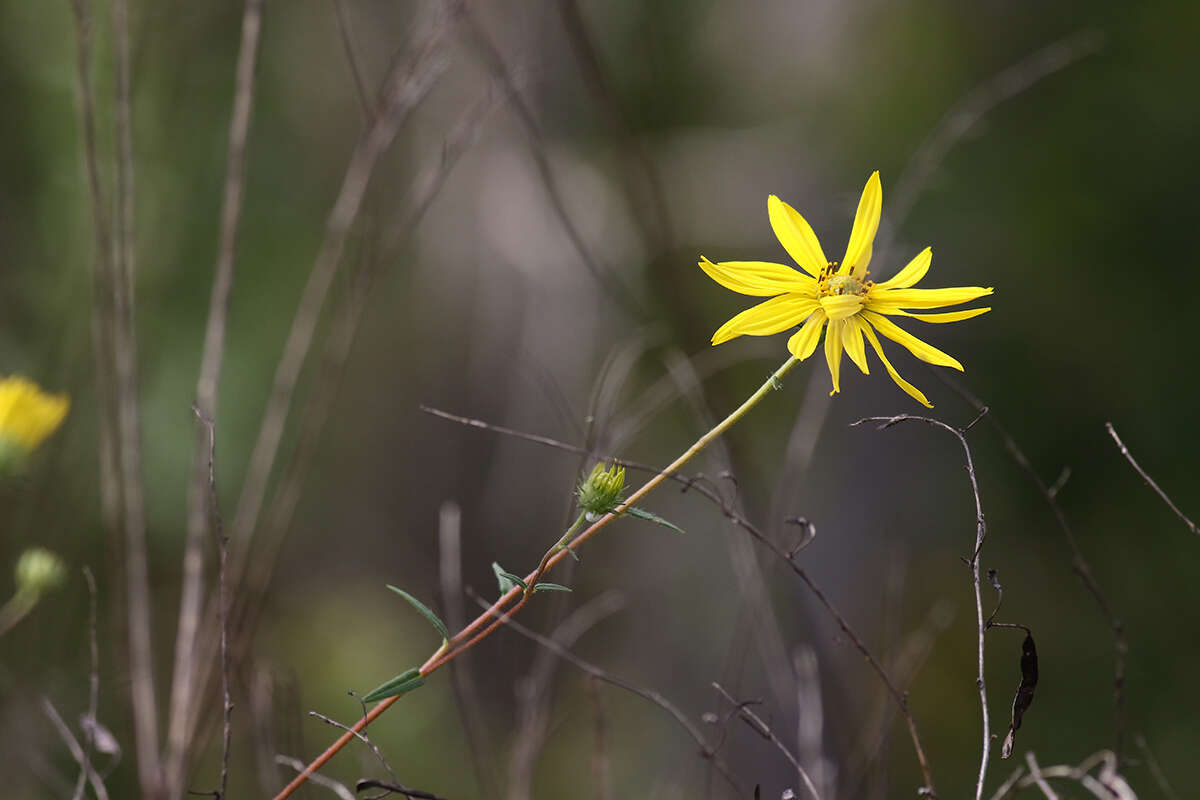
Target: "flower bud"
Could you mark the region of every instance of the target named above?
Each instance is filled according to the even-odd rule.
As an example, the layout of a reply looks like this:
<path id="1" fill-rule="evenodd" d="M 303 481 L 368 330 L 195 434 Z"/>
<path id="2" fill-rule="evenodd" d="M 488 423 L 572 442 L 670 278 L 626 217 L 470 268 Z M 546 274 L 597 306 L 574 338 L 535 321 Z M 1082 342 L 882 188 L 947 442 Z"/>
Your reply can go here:
<path id="1" fill-rule="evenodd" d="M 603 462 L 595 465 L 589 477 L 578 486 L 577 494 L 580 506 L 589 516 L 596 517 L 609 513 L 619 504 L 621 493 L 624 487 L 625 468 L 614 465 L 606 469 Z"/>
<path id="2" fill-rule="evenodd" d="M 43 548 L 31 548 L 22 553 L 15 567 L 17 591 L 38 595 L 62 584 L 66 575 L 66 568 L 61 558 L 54 553 Z"/>

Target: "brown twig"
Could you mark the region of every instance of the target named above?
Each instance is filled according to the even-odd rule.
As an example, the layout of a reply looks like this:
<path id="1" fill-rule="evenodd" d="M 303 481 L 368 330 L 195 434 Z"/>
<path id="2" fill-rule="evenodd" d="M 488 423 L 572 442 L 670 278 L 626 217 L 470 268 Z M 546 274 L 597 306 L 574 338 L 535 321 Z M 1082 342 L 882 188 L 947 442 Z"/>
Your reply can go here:
<path id="1" fill-rule="evenodd" d="M 740 796 L 741 790 L 736 779 L 699 728 L 682 711 L 659 692 L 633 684 L 579 657 L 553 639 L 537 633 L 509 617 L 503 620 L 503 624 L 523 636 L 535 642 L 594 678 L 627 691 L 663 709 L 687 732 L 700 749 L 700 755 L 711 762 L 721 775 Z M 486 608 L 485 614 L 494 613 L 488 602 L 468 589 L 469 593 L 480 606 Z"/>
<path id="2" fill-rule="evenodd" d="M 132 704 L 139 779 L 143 796 L 157 799 L 163 791 L 158 734 L 158 710 L 155 687 L 145 508 L 137 371 L 137 343 L 134 308 L 134 286 L 136 270 L 135 194 L 132 137 L 132 98 L 128 6 L 126 0 L 113 0 L 113 23 L 116 57 L 116 136 L 118 144 L 116 196 L 116 234 L 113 248 L 115 268 L 109 276 L 114 312 L 114 353 L 118 442 L 123 507 Z"/>
<path id="3" fill-rule="evenodd" d="M 111 292 L 109 288 L 113 271 L 111 233 L 107 210 L 108 204 L 101 182 L 96 140 L 95 99 L 91 66 L 93 29 L 90 0 L 70 0 L 76 28 L 77 69 L 76 74 L 76 89 L 83 164 L 91 209 L 95 251 L 92 260 L 92 276 L 93 292 L 91 322 L 92 344 L 98 406 L 98 451 L 102 518 L 109 533 L 115 536 L 121 531 L 121 499 L 118 475 L 120 468 L 116 443 L 112 337 L 114 324 Z"/>
<path id="4" fill-rule="evenodd" d="M 723 515 L 787 565 L 801 580 L 875 672 L 903 714 L 925 782 L 925 796 L 936 799 L 931 770 L 915 721 L 909 708 L 907 693 L 900 691 L 889 675 L 855 631 L 812 579 L 794 560 L 795 554 L 786 551 L 766 536 L 759 528 L 736 512 L 719 493 L 695 478 L 676 473 L 658 472 L 656 468 L 625 460 L 608 457 L 604 459 L 635 469 L 655 472 L 681 485 L 685 491 L 697 492 L 717 506 Z M 424 411 L 461 424 L 512 436 L 569 452 L 579 452 L 584 449 L 547 437 L 529 434 L 498 426 L 479 420 L 462 417 L 423 407 Z"/>
<path id="5" fill-rule="evenodd" d="M 718 682 L 713 682 L 712 686 L 736 709 L 738 715 L 757 733 L 776 747 L 792 765 L 799 777 L 814 800 L 820 800 L 820 796 L 809 775 L 795 756 L 774 733 L 766 722 L 748 708 L 746 703 L 738 701 L 731 695 Z"/>
<path id="6" fill-rule="evenodd" d="M 83 726 L 83 740 L 81 749 L 83 756 L 83 766 L 73 794 L 73 800 L 83 800 L 85 784 L 93 770 L 90 760 L 90 753 L 95 740 L 95 720 L 98 712 L 99 692 L 99 660 L 97 606 L 97 585 L 91 568 L 85 565 L 82 569 L 89 594 L 88 631 L 89 654 L 90 658 L 88 707 L 86 719 L 91 723 Z"/>
<path id="7" fill-rule="evenodd" d="M 1139 734 L 1134 737 L 1136 743 L 1154 780 L 1162 793 L 1167 800 L 1179 800 L 1179 796 L 1171 785 L 1143 735 Z"/>
<path id="8" fill-rule="evenodd" d="M 985 679 L 985 637 L 986 629 L 983 611 L 979 565 L 981 551 L 986 538 L 987 531 L 971 452 L 964 432 L 976 423 L 974 422 L 962 429 L 954 427 L 934 418 L 906 415 L 897 415 L 890 417 L 870 417 L 856 421 L 852 426 L 861 425 L 868 422 L 878 423 L 878 429 L 883 430 L 905 421 L 917 421 L 945 430 L 957 438 L 962 446 L 966 461 L 966 467 L 974 498 L 976 513 L 976 530 L 974 551 L 968 562 L 972 576 L 972 583 L 977 614 L 977 657 L 978 667 L 977 686 L 980 698 L 982 721 L 982 750 L 979 771 L 975 791 L 975 800 L 981 800 L 991 748 L 991 736 Z M 985 408 L 980 416 L 987 412 Z"/>
<path id="9" fill-rule="evenodd" d="M 985 418 L 1000 437 L 1009 456 L 1029 477 L 1047 503 L 1072 552 L 1072 569 L 1090 594 L 1113 632 L 1114 650 L 1114 743 L 1113 750 L 1119 761 L 1122 755 L 1125 721 L 1125 684 L 1128 647 L 1123 623 L 1114 613 L 1109 602 L 1082 551 L 1064 512 L 1058 502 L 1056 494 L 1051 491 L 994 411 L 989 410 Z M 969 405 L 981 413 L 988 407 L 963 386 L 944 374 L 944 370 L 930 370 L 933 374 L 956 393 Z"/>
<path id="10" fill-rule="evenodd" d="M 1036 760 L 1035 754 L 1031 751 L 1026 751 L 1026 760 L 1030 773 L 1030 777 L 1042 792 L 1047 800 L 1058 800 L 1058 795 L 1051 789 L 1044 776 L 1041 772 Z"/>
<path id="11" fill-rule="evenodd" d="M 1004 102 L 1018 96 L 1040 81 L 1057 73 L 1101 49 L 1105 41 L 1104 35 L 1097 30 L 1082 30 L 1073 33 L 1025 57 L 1018 62 L 971 89 L 948 109 L 938 124 L 914 152 L 899 179 L 890 203 L 888 230 L 899 230 L 916 200 L 950 150 L 960 141 L 993 109 Z M 880 240 L 876 242 L 876 252 L 884 250 L 888 242 L 888 231 L 880 230 Z"/>
<path id="12" fill-rule="evenodd" d="M 619 306 L 635 316 L 645 316 L 644 306 L 619 277 L 597 260 L 584 241 L 583 237 L 567 210 L 565 199 L 547 155 L 547 146 L 540 127 L 531 109 L 520 93 L 517 82 L 494 41 L 478 22 L 470 9 L 463 7 L 464 28 L 481 59 L 495 80 L 501 84 L 512 99 L 512 107 L 518 119 L 526 131 L 531 153 L 554 212 L 581 261 L 600 287 L 610 294 Z"/>
<path id="13" fill-rule="evenodd" d="M 1111 422 L 1106 422 L 1105 427 L 1122 454 L 1128 461 L 1133 468 L 1177 516 L 1189 529 L 1194 534 L 1200 534 L 1200 530 L 1194 522 L 1182 512 L 1170 498 L 1138 463 L 1120 438 Z"/>
<path id="14" fill-rule="evenodd" d="M 604 697 L 598 685 L 599 680 L 590 676 L 585 682 L 585 690 L 588 696 L 593 718 L 593 742 L 591 754 L 591 782 L 595 792 L 595 800 L 611 800 L 611 794 L 609 777 L 608 738 L 608 716 Z"/>
<path id="15" fill-rule="evenodd" d="M 215 422 L 203 414 L 199 408 L 193 406 L 193 411 L 202 427 L 207 433 L 207 451 L 209 507 L 211 522 L 218 543 L 218 612 L 220 639 L 221 680 L 223 699 L 223 722 L 220 782 L 217 800 L 225 800 L 227 795 L 228 771 L 231 750 L 232 718 L 233 706 L 230 689 L 231 660 L 228 637 L 229 625 L 229 609 L 227 585 L 228 539 L 225 534 L 215 479 Z"/>
<path id="16" fill-rule="evenodd" d="M 544 650 L 552 654 L 549 660 L 535 660 L 534 667 L 518 684 L 518 705 L 516 725 L 512 738 L 512 752 L 506 796 L 509 800 L 529 800 L 533 795 L 533 780 L 537 757 L 544 747 L 549 727 L 549 703 L 553 676 L 561 659 L 553 657 L 557 651 Z M 624 608 L 624 599 L 618 592 L 608 591 L 586 602 L 559 623 L 549 638 L 562 649 L 569 649 L 587 632 L 608 617 Z"/>
<path id="17" fill-rule="evenodd" d="M 54 726 L 59 735 L 91 784 L 97 800 L 108 800 L 107 790 L 99 775 L 91 764 L 84 749 L 80 744 L 57 710 L 48 698 L 42 697 L 42 703 L 44 712 Z"/>
<path id="18" fill-rule="evenodd" d="M 377 114 L 374 102 L 367 91 L 362 68 L 359 62 L 358 50 L 355 44 L 348 11 L 344 0 L 334 0 L 333 4 L 335 12 L 336 23 L 346 59 L 364 120 L 369 125 L 373 123 Z"/>
<path id="19" fill-rule="evenodd" d="M 229 134 L 229 143 L 215 268 L 194 406 L 201 419 L 214 420 L 225 347 L 228 315 L 243 204 L 248 134 L 253 111 L 256 67 L 262 24 L 263 0 L 246 0 L 243 14 Z M 167 784 L 176 794 L 185 777 L 188 746 L 188 719 L 196 712 L 189 706 L 198 698 L 194 690 L 196 659 L 195 648 L 204 604 L 204 543 L 213 507 L 205 466 L 206 456 L 211 459 L 211 424 L 198 427 L 189 492 L 188 519 L 171 696 L 165 773 Z"/>
<path id="20" fill-rule="evenodd" d="M 246 543 L 256 526 L 300 372 L 309 352 L 326 298 L 336 275 L 347 238 L 356 220 L 376 165 L 411 112 L 431 88 L 444 69 L 441 53 L 443 40 L 452 26 L 453 18 L 444 18 L 436 21 L 418 42 L 408 63 L 397 68 L 386 78 L 386 105 L 370 129 L 358 142 L 348 164 L 339 193 L 327 220 L 323 242 L 311 270 L 276 371 L 271 392 L 252 454 L 233 526 L 235 542 Z M 243 552 L 235 561 L 235 569 L 240 575 L 246 564 Z"/>
<path id="21" fill-rule="evenodd" d="M 468 749 L 479 786 L 480 795 L 495 794 L 499 785 L 489 755 L 483 749 L 489 739 L 481 712 L 476 685 L 467 662 L 453 662 L 450 669 L 450 684 L 461 716 Z M 461 508 L 454 502 L 444 502 L 439 511 L 439 574 L 440 597 L 446 623 L 451 630 L 459 630 L 466 622 L 462 599 L 461 551 Z"/>
<path id="22" fill-rule="evenodd" d="M 329 789 L 342 800 L 357 800 L 356 796 L 342 783 L 318 774 L 314 774 L 309 777 L 316 784 Z M 280 754 L 276 754 L 274 763 L 289 767 L 301 774 L 305 769 L 305 763 L 300 759 Z"/>

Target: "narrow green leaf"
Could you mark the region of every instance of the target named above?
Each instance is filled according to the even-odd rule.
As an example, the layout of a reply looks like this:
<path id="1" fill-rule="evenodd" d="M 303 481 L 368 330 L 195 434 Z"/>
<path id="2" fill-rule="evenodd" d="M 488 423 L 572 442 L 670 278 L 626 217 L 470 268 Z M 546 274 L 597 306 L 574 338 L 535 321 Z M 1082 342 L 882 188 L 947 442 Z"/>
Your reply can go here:
<path id="1" fill-rule="evenodd" d="M 414 668 L 406 671 L 379 686 L 363 697 L 364 702 L 373 702 L 395 696 L 401 695 L 420 687 L 424 684 L 424 677 L 420 674 L 419 670 Z"/>
<path id="2" fill-rule="evenodd" d="M 506 571 L 496 562 L 493 562 L 492 567 L 497 579 L 499 588 L 502 595 L 519 586 L 524 590 L 527 584 L 520 577 Z"/>
<path id="3" fill-rule="evenodd" d="M 523 589 L 528 589 L 526 582 L 519 576 L 512 573 L 504 572 L 502 574 L 504 578 L 510 581 Z"/>
<path id="4" fill-rule="evenodd" d="M 443 640 L 448 640 L 450 636 L 447 628 L 443 621 L 428 607 L 422 603 L 413 596 L 405 591 L 393 585 L 388 584 L 387 588 L 398 594 L 423 615 L 438 632 L 441 636 Z"/>
<path id="5" fill-rule="evenodd" d="M 555 591 L 570 592 L 574 590 L 566 586 L 554 583 L 546 582 L 539 582 L 533 586 L 533 592 L 544 591 Z"/>
<path id="6" fill-rule="evenodd" d="M 626 513 L 631 516 L 658 524 L 672 529 L 680 533 L 685 533 L 685 531 L 676 525 L 665 519 L 651 512 L 632 506 L 626 509 Z"/>

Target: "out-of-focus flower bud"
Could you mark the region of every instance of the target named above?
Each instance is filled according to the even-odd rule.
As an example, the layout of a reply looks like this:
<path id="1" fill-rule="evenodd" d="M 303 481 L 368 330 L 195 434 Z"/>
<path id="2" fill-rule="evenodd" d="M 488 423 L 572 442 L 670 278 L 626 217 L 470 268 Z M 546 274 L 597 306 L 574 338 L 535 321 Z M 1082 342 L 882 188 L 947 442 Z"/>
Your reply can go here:
<path id="1" fill-rule="evenodd" d="M 58 555 L 44 548 L 32 548 L 23 552 L 18 560 L 15 571 L 18 592 L 22 592 L 37 595 L 60 586 L 66 578 L 66 566 Z"/>

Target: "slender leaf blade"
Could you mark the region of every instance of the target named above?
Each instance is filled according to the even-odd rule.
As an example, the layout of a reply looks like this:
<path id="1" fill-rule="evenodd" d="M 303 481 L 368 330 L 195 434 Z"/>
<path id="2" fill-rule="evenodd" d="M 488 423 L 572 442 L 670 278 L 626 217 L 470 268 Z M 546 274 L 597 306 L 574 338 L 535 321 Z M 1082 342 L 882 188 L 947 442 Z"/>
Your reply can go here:
<path id="1" fill-rule="evenodd" d="M 425 617 L 441 636 L 443 640 L 448 640 L 450 636 L 446 625 L 432 610 L 406 591 L 388 583 L 387 588 L 404 598 L 409 604 Z"/>
<path id="2" fill-rule="evenodd" d="M 420 687 L 425 683 L 424 678 L 417 669 L 413 668 L 406 671 L 379 686 L 363 697 L 364 702 L 373 702 L 395 696 L 401 695 Z"/>
<path id="3" fill-rule="evenodd" d="M 626 513 L 634 517 L 667 527 L 681 534 L 686 533 L 683 529 L 667 520 L 653 513 L 640 508 L 632 507 L 626 508 Z"/>
<path id="4" fill-rule="evenodd" d="M 533 592 L 535 593 L 539 591 L 549 591 L 572 592 L 573 590 L 569 587 L 560 584 L 548 582 L 538 582 L 533 587 Z"/>

